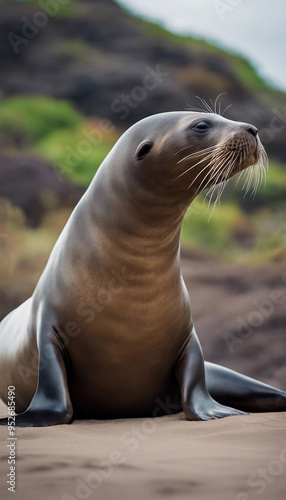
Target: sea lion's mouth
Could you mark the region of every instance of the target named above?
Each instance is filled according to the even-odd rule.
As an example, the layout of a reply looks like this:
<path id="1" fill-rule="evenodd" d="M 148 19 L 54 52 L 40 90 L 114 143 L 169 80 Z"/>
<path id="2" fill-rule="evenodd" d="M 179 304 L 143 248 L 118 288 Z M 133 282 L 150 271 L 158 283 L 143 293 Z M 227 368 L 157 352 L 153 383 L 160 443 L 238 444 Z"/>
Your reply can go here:
<path id="1" fill-rule="evenodd" d="M 237 166 L 238 172 L 257 162 L 259 155 L 258 151 L 259 149 L 259 145 L 257 137 L 252 135 L 243 133 L 244 134 L 235 135 L 234 137 L 227 141 L 225 145 L 227 149 L 237 155 Z"/>
<path id="2" fill-rule="evenodd" d="M 206 189 L 213 192 L 218 186 L 219 199 L 223 191 L 228 180 L 231 179 L 234 175 L 239 174 L 239 178 L 246 170 L 246 179 L 243 185 L 247 192 L 252 185 L 254 195 L 258 187 L 265 177 L 268 163 L 267 156 L 258 136 L 243 132 L 245 133 L 237 134 L 228 140 L 202 150 L 190 154 L 178 161 L 178 164 L 188 159 L 188 167 L 175 179 L 183 177 L 187 174 L 188 183 L 185 188 L 192 189 L 196 195 Z M 190 161 L 193 165 L 189 165 Z"/>

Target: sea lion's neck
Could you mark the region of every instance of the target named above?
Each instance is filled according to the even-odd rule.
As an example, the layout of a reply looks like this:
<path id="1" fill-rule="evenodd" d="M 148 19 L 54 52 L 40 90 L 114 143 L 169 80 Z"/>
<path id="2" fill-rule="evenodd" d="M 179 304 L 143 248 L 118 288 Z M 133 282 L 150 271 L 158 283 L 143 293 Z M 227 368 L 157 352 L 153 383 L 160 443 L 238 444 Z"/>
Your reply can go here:
<path id="1" fill-rule="evenodd" d="M 98 182 L 93 183 L 87 198 L 88 205 L 92 207 L 92 219 L 96 227 L 96 231 L 100 230 L 105 251 L 109 248 L 116 252 L 118 258 L 131 262 L 139 259 L 149 265 L 152 260 L 157 262 L 162 261 L 171 265 L 179 260 L 180 233 L 183 217 L 190 200 L 186 201 L 168 199 L 165 194 L 159 192 L 155 194 L 136 186 L 130 192 L 130 183 L 113 183 L 103 177 L 98 176 Z"/>

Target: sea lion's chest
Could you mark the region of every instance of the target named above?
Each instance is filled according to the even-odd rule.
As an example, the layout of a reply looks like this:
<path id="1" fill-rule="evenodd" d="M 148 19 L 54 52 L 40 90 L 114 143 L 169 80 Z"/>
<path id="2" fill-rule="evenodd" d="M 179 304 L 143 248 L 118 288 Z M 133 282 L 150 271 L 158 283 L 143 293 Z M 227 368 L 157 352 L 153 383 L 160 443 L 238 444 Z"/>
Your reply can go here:
<path id="1" fill-rule="evenodd" d="M 104 281 L 101 277 L 90 285 L 83 283 L 83 291 L 75 296 L 74 304 L 69 313 L 73 323 L 80 325 L 80 334 L 74 337 L 71 344 L 75 344 L 76 349 L 85 352 L 93 351 L 95 356 L 99 352 L 100 356 L 113 357 L 113 351 L 122 358 L 135 357 L 147 357 L 159 348 L 161 353 L 166 349 L 167 352 L 172 351 L 173 347 L 177 348 L 191 329 L 191 319 L 189 299 L 182 277 L 160 277 L 153 273 L 142 275 L 136 274 L 126 266 L 121 269 L 121 273 L 114 271 Z"/>
<path id="2" fill-rule="evenodd" d="M 171 285 L 166 283 L 164 287 L 158 286 L 151 279 L 139 280 L 137 276 L 119 291 L 115 292 L 106 303 L 92 309 L 91 300 L 89 304 L 89 317 L 86 313 L 87 321 L 80 321 L 81 331 L 79 335 L 71 340 L 68 350 L 72 363 L 73 370 L 76 375 L 73 380 L 71 391 L 74 395 L 75 400 L 83 398 L 86 407 L 86 400 L 92 400 L 97 407 L 108 409 L 108 401 L 113 401 L 112 406 L 118 412 L 124 414 L 130 406 L 144 413 L 144 408 L 150 408 L 157 397 L 161 397 L 170 390 L 173 380 L 173 368 L 183 344 L 191 329 L 191 318 L 188 298 L 181 279 Z M 74 317 L 74 322 L 79 321 L 78 310 Z M 81 392 L 81 387 L 86 387 L 86 395 Z M 122 393 L 122 386 L 125 394 L 118 399 L 118 394 Z M 138 403 L 134 404 L 139 397 Z"/>

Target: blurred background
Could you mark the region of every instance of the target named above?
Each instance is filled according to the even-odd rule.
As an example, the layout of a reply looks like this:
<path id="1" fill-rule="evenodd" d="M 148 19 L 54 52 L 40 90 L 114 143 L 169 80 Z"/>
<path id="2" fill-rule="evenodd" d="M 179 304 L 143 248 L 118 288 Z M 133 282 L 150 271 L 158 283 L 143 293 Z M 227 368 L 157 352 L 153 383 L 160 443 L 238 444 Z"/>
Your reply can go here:
<path id="1" fill-rule="evenodd" d="M 285 229 L 286 159 L 285 136 L 286 120 L 285 25 L 286 3 L 254 0 L 250 3 L 241 1 L 185 0 L 144 0 L 2 0 L 0 7 L 0 242 L 1 264 L 0 289 L 0 318 L 31 295 L 52 248 L 70 213 L 90 182 L 101 162 L 123 131 L 141 118 L 155 113 L 203 106 L 198 96 L 212 106 L 218 95 L 221 109 L 230 106 L 225 113 L 226 118 L 250 122 L 257 126 L 270 159 L 267 183 L 259 188 L 255 198 L 243 193 L 240 186 L 231 181 L 209 220 L 212 210 L 200 196 L 187 213 L 182 231 L 183 272 L 190 292 L 198 331 L 208 358 L 263 377 L 267 381 L 277 383 L 285 378 L 283 373 L 285 344 L 285 302 L 273 303 L 272 292 L 279 288 L 284 298 L 286 253 Z"/>

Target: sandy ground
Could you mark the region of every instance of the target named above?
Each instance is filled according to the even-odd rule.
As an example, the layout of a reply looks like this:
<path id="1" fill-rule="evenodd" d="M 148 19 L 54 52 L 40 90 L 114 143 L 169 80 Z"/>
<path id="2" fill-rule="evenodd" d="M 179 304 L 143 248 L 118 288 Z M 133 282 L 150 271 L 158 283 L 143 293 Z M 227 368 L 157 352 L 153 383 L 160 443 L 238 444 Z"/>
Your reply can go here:
<path id="1" fill-rule="evenodd" d="M 281 500 L 286 498 L 286 412 L 233 417 L 209 422 L 187 422 L 182 414 L 154 419 L 132 419 L 108 421 L 75 421 L 72 425 L 16 430 L 16 494 L 7 491 L 8 455 L 8 430 L 0 426 L 1 447 L 0 460 L 0 498 L 4 500 L 15 497 L 24 500 L 83 500 L 87 499 L 110 500 L 132 500 L 168 498 L 210 500 L 239 500 L 270 499 Z M 196 327 L 204 349 L 206 359 L 223 364 L 285 389 L 285 371 L 286 278 L 285 271 L 279 264 L 257 269 L 248 269 L 223 263 L 207 256 L 191 254 L 192 260 L 183 252 L 183 272 L 190 294 Z M 1 403 L 0 416 L 7 416 L 7 408 Z M 231 335 L 231 345 L 226 340 L 226 333 Z"/>
<path id="2" fill-rule="evenodd" d="M 84 499 L 112 500 L 123 499 L 142 500 L 146 498 L 159 499 L 163 497 L 184 499 L 217 500 L 285 499 L 286 491 L 285 477 L 286 461 L 286 413 L 272 413 L 234 417 L 208 422 L 189 422 L 184 420 L 183 414 L 152 419 L 134 419 L 110 421 L 77 421 L 70 425 L 33 429 L 17 429 L 16 497 L 24 500 L 53 499 L 65 500 Z M 1 427 L 1 500 L 13 498 L 13 493 L 7 491 L 5 476 L 8 470 L 7 453 L 5 449 L 6 429 Z"/>

